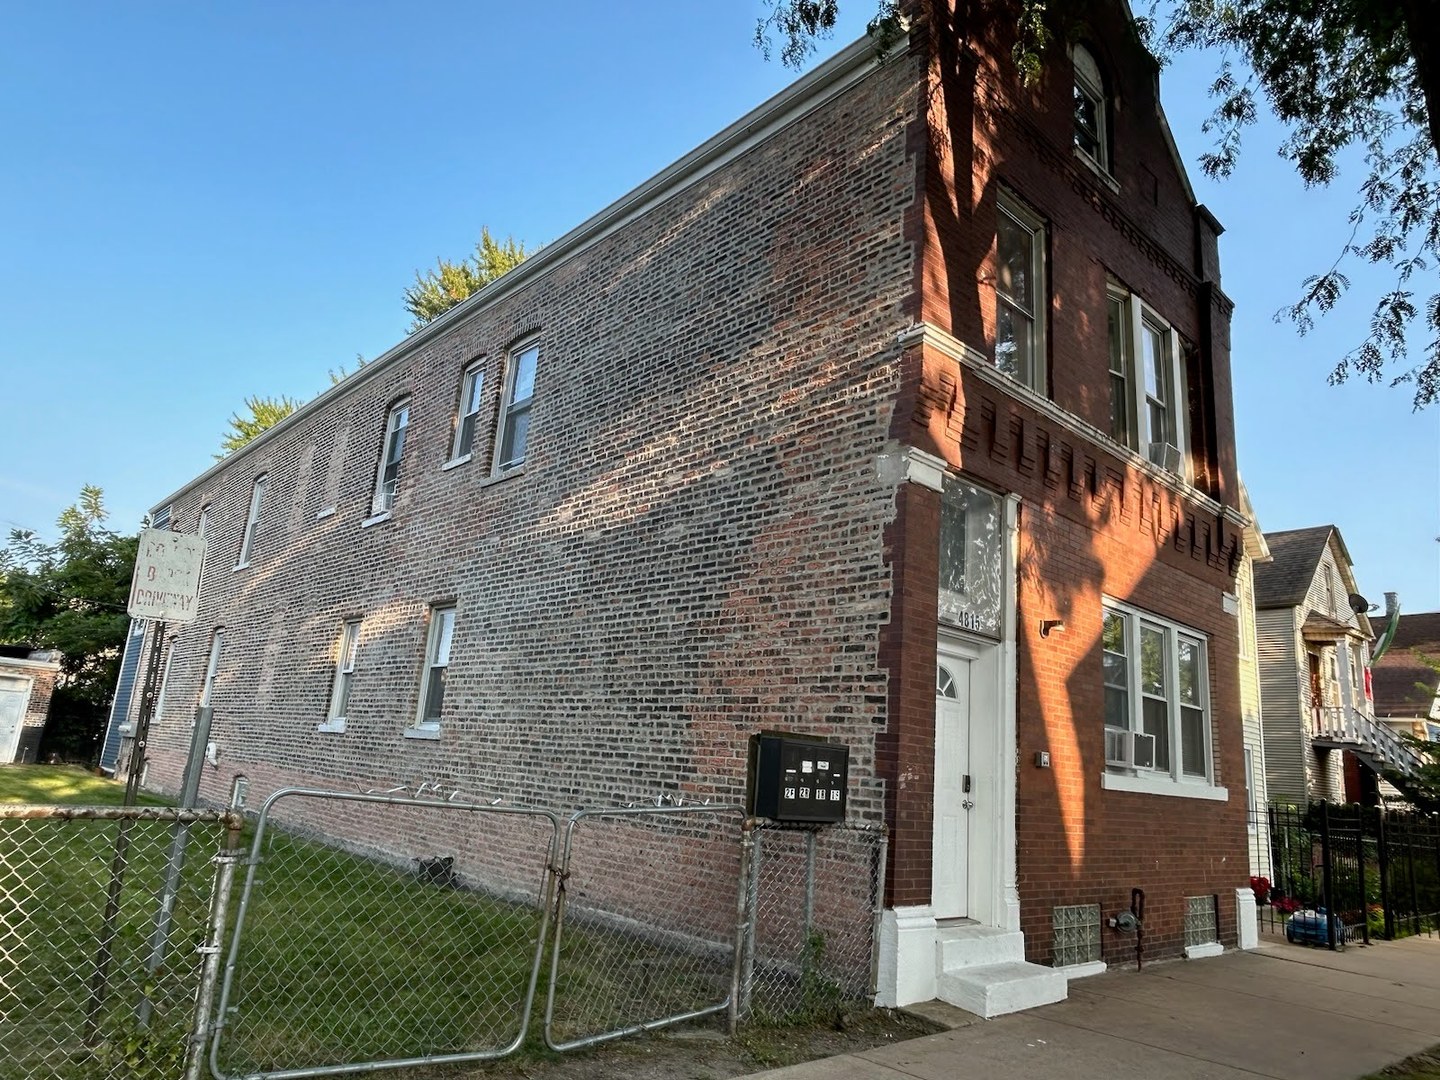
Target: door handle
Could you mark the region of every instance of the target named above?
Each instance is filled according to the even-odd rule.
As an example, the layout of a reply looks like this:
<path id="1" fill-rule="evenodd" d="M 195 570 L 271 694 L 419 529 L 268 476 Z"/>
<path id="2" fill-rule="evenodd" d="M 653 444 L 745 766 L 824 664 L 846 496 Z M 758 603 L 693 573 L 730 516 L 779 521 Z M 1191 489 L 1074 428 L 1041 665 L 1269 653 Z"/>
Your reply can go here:
<path id="1" fill-rule="evenodd" d="M 969 810 L 973 809 L 974 805 L 975 805 L 973 801 L 967 799 L 962 802 L 962 808 L 968 811 Z"/>

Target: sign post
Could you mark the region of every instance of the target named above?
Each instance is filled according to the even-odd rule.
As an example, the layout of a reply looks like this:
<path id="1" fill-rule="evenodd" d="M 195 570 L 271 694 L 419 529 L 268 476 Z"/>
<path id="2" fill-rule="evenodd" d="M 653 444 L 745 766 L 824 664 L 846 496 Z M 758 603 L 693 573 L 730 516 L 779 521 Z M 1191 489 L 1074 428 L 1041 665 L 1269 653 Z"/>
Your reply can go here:
<path id="1" fill-rule="evenodd" d="M 151 642 L 123 802 L 124 806 L 134 806 L 148 750 L 148 734 L 158 695 L 167 624 L 190 622 L 196 618 L 205 545 L 204 537 L 148 528 L 140 534 L 127 611 L 132 618 L 148 620 Z M 129 821 L 122 819 L 118 826 L 109 887 L 87 1013 L 86 1042 L 91 1045 L 98 1037 L 99 1015 L 108 991 L 108 971 L 111 961 L 128 856 Z M 189 827 L 177 822 L 147 969 L 152 975 L 163 960 Z M 141 996 L 139 1020 L 142 1027 L 148 1024 L 151 1008 L 148 996 Z M 193 737 L 187 776 L 192 772 L 199 781 Z M 182 801 L 187 809 L 193 807 L 195 794 L 188 782 Z"/>

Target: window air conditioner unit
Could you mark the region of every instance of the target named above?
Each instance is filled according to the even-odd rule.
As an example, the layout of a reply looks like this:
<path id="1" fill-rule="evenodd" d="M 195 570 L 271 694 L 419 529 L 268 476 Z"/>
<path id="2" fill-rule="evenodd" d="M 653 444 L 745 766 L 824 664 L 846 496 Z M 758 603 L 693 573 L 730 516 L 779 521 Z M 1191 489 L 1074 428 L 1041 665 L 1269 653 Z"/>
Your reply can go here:
<path id="1" fill-rule="evenodd" d="M 1149 770 L 1155 768 L 1155 737 L 1148 734 L 1113 728 L 1105 728 L 1105 753 L 1107 766 L 1113 766 Z"/>
<path id="2" fill-rule="evenodd" d="M 1179 448 L 1169 442 L 1150 442 L 1148 446 L 1148 457 L 1151 462 L 1168 471 L 1177 473 L 1181 471 L 1182 465 L 1182 456 Z"/>
<path id="3" fill-rule="evenodd" d="M 372 513 L 377 515 L 388 512 L 391 509 L 394 497 L 393 492 L 381 490 L 375 494 L 372 503 Z"/>

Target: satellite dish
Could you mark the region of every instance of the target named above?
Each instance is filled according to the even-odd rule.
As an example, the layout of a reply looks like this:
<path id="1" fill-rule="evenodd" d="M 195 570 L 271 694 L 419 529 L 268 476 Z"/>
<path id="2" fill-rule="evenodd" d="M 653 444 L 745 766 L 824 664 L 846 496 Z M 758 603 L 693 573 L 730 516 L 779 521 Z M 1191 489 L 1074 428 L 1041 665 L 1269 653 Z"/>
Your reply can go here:
<path id="1" fill-rule="evenodd" d="M 1374 606 L 1362 595 L 1358 593 L 1351 593 L 1348 597 L 1348 602 L 1353 612 L 1357 614 L 1364 614 L 1373 609 Z"/>

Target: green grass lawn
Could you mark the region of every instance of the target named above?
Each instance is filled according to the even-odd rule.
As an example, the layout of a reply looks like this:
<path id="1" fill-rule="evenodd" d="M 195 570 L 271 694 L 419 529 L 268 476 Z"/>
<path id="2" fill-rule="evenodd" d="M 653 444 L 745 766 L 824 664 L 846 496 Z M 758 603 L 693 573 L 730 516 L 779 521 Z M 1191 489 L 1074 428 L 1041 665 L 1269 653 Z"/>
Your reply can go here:
<path id="1" fill-rule="evenodd" d="M 1440 1080 L 1440 1044 L 1425 1051 L 1363 1078 L 1361 1080 Z"/>
<path id="2" fill-rule="evenodd" d="M 229 1074 L 503 1049 L 517 1037 L 540 927 L 539 906 L 423 879 L 412 866 L 369 859 L 271 827 L 256 867 L 220 1051 L 220 1064 Z M 0 820 L 0 1079 L 45 1077 L 145 1079 L 173 1075 L 190 1017 L 216 854 L 223 840 L 217 825 L 191 828 L 186 868 L 167 959 L 153 977 L 146 973 L 148 948 L 174 825 L 139 821 L 131 826 L 129 856 L 105 1003 L 96 1016 L 98 1036 L 84 1045 L 91 984 L 118 826 L 112 821 Z M 610 928 L 574 926 L 566 927 L 556 1011 L 561 1039 L 594 1033 L 716 1003 L 728 992 L 728 961 L 688 955 Z M 123 786 L 77 769 L 25 766 L 0 768 L 0 803 L 117 805 Z M 528 1038 L 529 1053 L 537 1053 L 550 954 L 548 941 Z M 144 1032 L 135 1025 L 135 1006 L 147 994 L 157 1005 L 156 1018 Z M 247 868 L 238 867 L 230 912 L 233 930 Z"/>
<path id="3" fill-rule="evenodd" d="M 123 803 L 124 784 L 72 766 L 26 765 L 2 765 L 0 769 L 0 803 L 42 804 L 46 805 L 61 804 L 99 806 L 119 806 Z M 137 800 L 139 805 L 150 806 L 167 805 L 166 800 L 141 792 Z"/>

